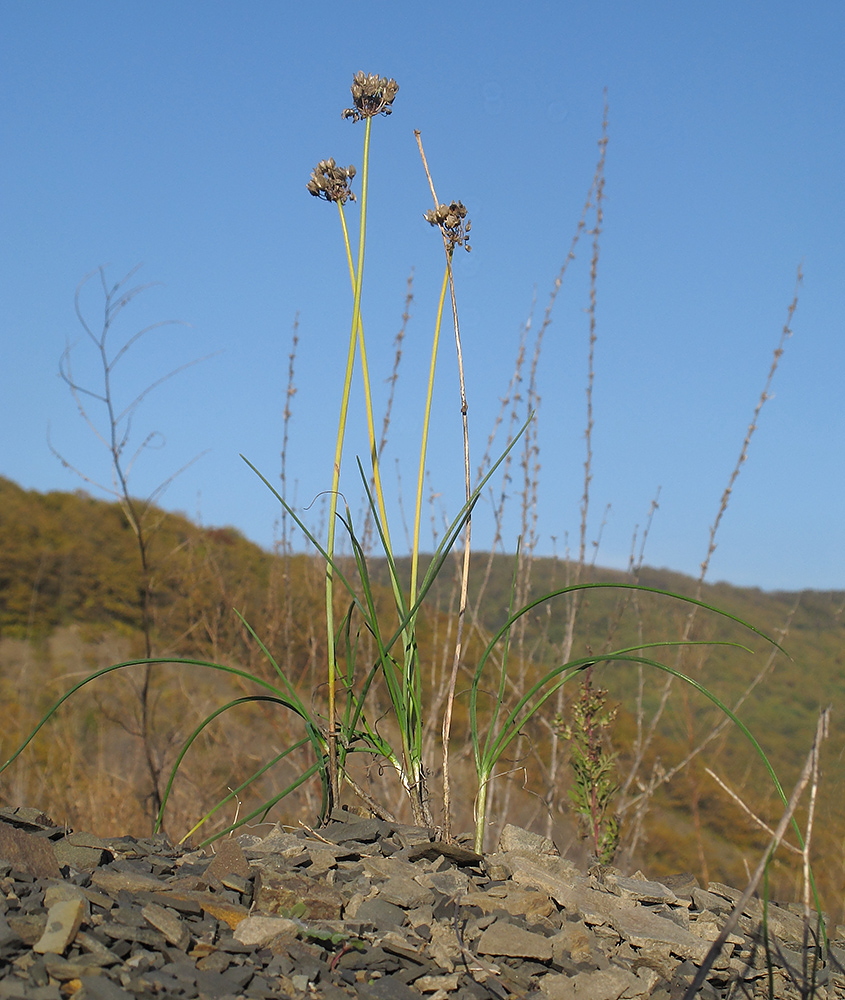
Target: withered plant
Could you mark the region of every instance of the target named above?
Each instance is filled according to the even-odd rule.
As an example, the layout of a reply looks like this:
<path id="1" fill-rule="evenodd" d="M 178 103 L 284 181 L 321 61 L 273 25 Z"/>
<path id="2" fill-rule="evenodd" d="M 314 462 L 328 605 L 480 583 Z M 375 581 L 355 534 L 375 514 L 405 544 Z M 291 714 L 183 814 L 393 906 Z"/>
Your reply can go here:
<path id="1" fill-rule="evenodd" d="M 120 333 L 124 311 L 142 294 L 154 286 L 150 283 L 132 284 L 140 264 L 115 283 L 110 283 L 104 266 L 89 274 L 78 285 L 74 299 L 75 312 L 93 356 L 98 380 L 83 381 L 74 375 L 73 362 L 77 345 L 68 344 L 59 362 L 59 373 L 70 392 L 81 419 L 106 450 L 110 483 L 79 468 L 50 442 L 51 452 L 83 481 L 117 500 L 137 543 L 139 587 L 139 623 L 144 655 L 148 660 L 158 653 L 155 638 L 155 601 L 157 562 L 152 547 L 160 514 L 155 505 L 174 479 L 188 466 L 184 466 L 159 483 L 143 500 L 133 495 L 131 488 L 133 468 L 149 448 L 162 445 L 163 437 L 160 431 L 148 431 L 139 442 L 134 424 L 139 407 L 153 391 L 200 360 L 189 361 L 143 387 L 132 387 L 132 380 L 124 377 L 131 360 L 130 352 L 155 331 L 183 323 L 173 320 L 158 321 L 126 335 Z M 135 693 L 137 709 L 135 720 L 118 720 L 141 744 L 149 780 L 149 799 L 152 817 L 160 814 L 163 800 L 163 752 L 155 737 L 155 697 L 152 684 L 152 664 L 144 665 L 140 679 L 129 679 Z M 81 305 L 82 292 L 95 275 L 99 278 L 103 299 L 103 315 L 99 325 L 88 321 Z"/>

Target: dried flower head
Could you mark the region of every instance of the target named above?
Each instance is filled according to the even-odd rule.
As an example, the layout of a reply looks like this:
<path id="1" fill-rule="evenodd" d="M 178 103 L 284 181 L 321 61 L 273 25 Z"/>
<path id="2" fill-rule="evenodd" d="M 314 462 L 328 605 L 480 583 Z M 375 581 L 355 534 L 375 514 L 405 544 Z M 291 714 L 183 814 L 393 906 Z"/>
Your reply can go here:
<path id="1" fill-rule="evenodd" d="M 351 90 L 355 107 L 342 111 L 342 118 L 351 118 L 356 122 L 382 113 L 387 116 L 392 113 L 391 105 L 396 97 L 399 87 L 395 80 L 372 74 L 368 75 L 360 71 L 354 75 Z"/>
<path id="2" fill-rule="evenodd" d="M 334 159 L 330 158 L 319 162 L 312 172 L 307 188 L 312 195 L 328 201 L 343 204 L 349 199 L 355 202 L 356 198 L 348 186 L 357 172 L 353 164 L 346 168 L 337 166 Z"/>
<path id="3" fill-rule="evenodd" d="M 447 243 L 447 249 L 451 253 L 456 246 L 463 246 L 468 253 L 471 249 L 469 242 L 469 233 L 471 229 L 471 221 L 466 218 L 468 209 L 459 201 L 446 205 L 441 205 L 436 208 L 425 213 L 424 217 L 431 225 L 439 227 Z"/>

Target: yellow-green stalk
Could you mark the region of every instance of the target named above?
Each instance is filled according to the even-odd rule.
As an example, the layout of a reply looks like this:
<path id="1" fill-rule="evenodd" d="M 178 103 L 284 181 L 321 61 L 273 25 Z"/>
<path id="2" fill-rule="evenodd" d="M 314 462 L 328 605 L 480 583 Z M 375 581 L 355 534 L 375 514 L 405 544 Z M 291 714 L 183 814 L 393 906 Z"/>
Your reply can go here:
<path id="1" fill-rule="evenodd" d="M 438 304 L 429 370 L 426 400 L 424 412 L 417 485 L 412 547 L 410 590 L 410 605 L 416 601 L 417 589 L 420 537 L 425 467 L 436 364 L 444 305 L 449 283 L 449 268 L 445 271 Z"/>
<path id="2" fill-rule="evenodd" d="M 389 114 L 398 88 L 396 81 L 358 72 L 353 79 L 352 92 L 355 107 L 343 111 L 342 116 L 356 121 L 364 119 L 365 127 L 360 201 L 361 205 L 357 266 L 352 267 L 350 246 L 342 209 L 343 198 L 338 201 L 353 281 L 353 311 L 336 444 L 329 504 L 326 579 L 326 607 L 328 658 L 328 744 L 330 779 L 330 794 L 334 803 L 338 797 L 338 782 L 336 724 L 337 659 L 335 642 L 333 609 L 334 577 L 333 565 L 340 473 L 356 345 L 360 341 L 363 353 L 364 341 L 360 315 L 365 251 L 369 152 L 372 117 L 380 113 Z M 370 432 L 370 445 L 375 472 L 377 465 L 374 427 L 372 419 L 369 380 L 365 358 L 362 353 Z M 383 513 L 383 497 L 380 476 L 377 480 L 377 494 L 381 495 L 380 504 Z"/>
<path id="3" fill-rule="evenodd" d="M 366 219 L 368 162 L 371 119 L 367 117 L 365 127 L 364 152 L 362 171 L 361 210 L 357 266 L 354 270 L 353 309 L 342 395 L 329 500 L 326 577 L 326 612 L 328 655 L 328 741 L 331 797 L 336 804 L 338 797 L 337 748 L 336 738 L 336 709 L 337 661 L 334 628 L 333 599 L 334 593 L 334 573 L 331 561 L 334 557 L 337 510 L 341 464 L 347 419 L 356 346 L 359 336 L 361 294 L 362 290 Z M 341 216 L 348 245 L 348 238 L 341 206 Z"/>

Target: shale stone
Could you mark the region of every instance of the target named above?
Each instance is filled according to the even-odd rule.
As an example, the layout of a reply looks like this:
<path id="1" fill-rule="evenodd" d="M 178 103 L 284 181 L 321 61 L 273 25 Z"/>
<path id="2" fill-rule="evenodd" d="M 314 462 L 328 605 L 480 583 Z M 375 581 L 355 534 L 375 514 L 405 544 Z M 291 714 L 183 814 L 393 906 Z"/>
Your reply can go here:
<path id="1" fill-rule="evenodd" d="M 271 916 L 252 915 L 243 920 L 235 930 L 234 935 L 235 939 L 243 944 L 259 948 L 265 947 L 280 937 L 286 936 L 292 939 L 296 937 L 299 927 L 294 921 L 286 918 Z"/>
<path id="2" fill-rule="evenodd" d="M 89 975 L 80 976 L 81 988 L 75 995 L 75 1000 L 133 1000 L 133 994 L 129 993 L 112 981 L 103 976 Z"/>
<path id="3" fill-rule="evenodd" d="M 514 887 L 498 887 L 494 890 L 489 890 L 485 892 L 469 891 L 459 899 L 460 906 L 476 906 L 486 913 L 502 910 L 513 915 L 521 915 L 529 919 L 548 916 L 555 912 L 556 908 L 550 897 L 541 891 L 521 889 Z"/>
<path id="4" fill-rule="evenodd" d="M 11 863 L 12 867 L 21 872 L 40 878 L 61 878 L 61 874 L 52 843 L 43 837 L 0 822 L 0 857 Z"/>
<path id="5" fill-rule="evenodd" d="M 433 903 L 435 898 L 433 893 L 413 879 L 402 876 L 394 876 L 378 887 L 378 895 L 381 899 L 394 904 L 406 910 Z"/>
<path id="6" fill-rule="evenodd" d="M 498 920 L 482 932 L 477 944 L 478 951 L 482 954 L 536 959 L 548 962 L 552 957 L 552 944 L 549 938 L 529 931 L 503 920 Z"/>
<path id="7" fill-rule="evenodd" d="M 640 995 L 644 984 L 638 977 L 625 970 L 617 968 L 579 973 L 573 977 L 560 975 L 545 976 L 541 981 L 540 988 L 544 999 L 553 1000 L 619 1000 L 623 995 L 630 996 Z"/>
<path id="8" fill-rule="evenodd" d="M 161 839 L 95 838 L 66 833 L 42 815 L 0 812 L 0 830 L 47 848 L 68 840 L 71 847 L 96 852 L 98 862 L 91 873 L 72 863 L 48 878 L 0 859 L 0 1000 L 277 1000 L 407 1000 L 427 996 L 439 1000 L 680 1000 L 741 892 L 717 883 L 702 891 L 691 876 L 650 876 L 595 867 L 586 874 L 516 829 L 509 830 L 496 854 L 482 858 L 465 844 L 438 844 L 432 831 L 333 813 L 335 844 L 308 830 L 269 829 L 263 839 L 248 834 L 223 843 L 214 855 L 173 847 Z M 798 914 L 773 903 L 767 908 L 775 947 L 768 960 L 760 940 L 761 905 L 752 899 L 709 973 L 699 996 L 713 1000 L 767 997 L 768 961 L 774 962 L 775 1000 L 799 996 L 804 954 L 793 938 L 802 926 Z M 845 955 L 845 941 L 833 929 L 834 951 L 816 970 L 815 1000 L 845 1000 L 845 974 L 835 960 Z"/>
<path id="9" fill-rule="evenodd" d="M 498 852 L 513 852 L 526 854 L 530 856 L 542 855 L 559 856 L 559 851 L 553 841 L 546 837 L 507 823 L 501 831 L 498 846 Z"/>
<path id="10" fill-rule="evenodd" d="M 168 942 L 181 950 L 185 950 L 189 945 L 191 937 L 188 927 L 173 911 L 149 902 L 141 909 L 141 914 L 150 925 L 162 933 Z"/>
<path id="11" fill-rule="evenodd" d="M 363 901 L 357 908 L 354 917 L 359 923 L 369 923 L 376 927 L 396 928 L 402 926 L 405 920 L 405 911 L 400 907 L 383 899 L 375 897 Z"/>
<path id="12" fill-rule="evenodd" d="M 342 907 L 342 898 L 339 892 L 330 886 L 319 881 L 315 882 L 303 875 L 282 875 L 262 870 L 256 877 L 254 907 L 262 913 L 302 917 L 303 919 L 326 920 L 339 919 Z"/>
<path id="13" fill-rule="evenodd" d="M 61 955 L 66 949 L 75 936 L 81 925 L 86 903 L 81 899 L 71 899 L 58 901 L 51 906 L 48 913 L 46 926 L 43 935 L 33 946 L 33 951 L 43 954 L 48 952 Z"/>
<path id="14" fill-rule="evenodd" d="M 234 874 L 246 879 L 250 877 L 251 873 L 249 864 L 243 850 L 236 841 L 228 839 L 222 841 L 213 859 L 206 869 L 203 878 L 208 884 L 221 880 L 227 875 Z"/>

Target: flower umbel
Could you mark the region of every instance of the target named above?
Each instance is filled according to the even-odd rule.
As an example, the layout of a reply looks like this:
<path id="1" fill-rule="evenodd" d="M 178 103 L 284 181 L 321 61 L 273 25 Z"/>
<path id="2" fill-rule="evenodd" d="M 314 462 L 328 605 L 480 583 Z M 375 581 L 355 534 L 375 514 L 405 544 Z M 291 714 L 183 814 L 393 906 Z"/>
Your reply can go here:
<path id="1" fill-rule="evenodd" d="M 307 188 L 312 195 L 328 201 L 343 204 L 349 199 L 355 202 L 356 198 L 348 186 L 357 172 L 353 164 L 346 168 L 337 166 L 333 157 L 319 162 L 312 172 Z"/>
<path id="2" fill-rule="evenodd" d="M 469 233 L 471 229 L 471 221 L 466 219 L 467 209 L 461 202 L 457 201 L 447 205 L 443 204 L 425 213 L 424 218 L 433 226 L 439 226 L 444 237 L 447 242 L 447 250 L 451 254 L 456 246 L 463 246 L 466 251 L 472 251 L 469 242 Z"/>
<path id="3" fill-rule="evenodd" d="M 351 118 L 355 122 L 381 114 L 388 115 L 392 113 L 391 105 L 396 97 L 399 87 L 395 80 L 372 74 L 368 75 L 360 71 L 354 75 L 351 90 L 355 107 L 342 111 L 342 118 Z"/>

